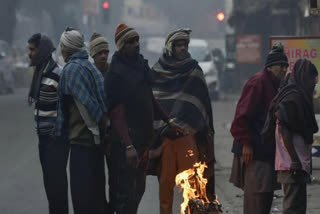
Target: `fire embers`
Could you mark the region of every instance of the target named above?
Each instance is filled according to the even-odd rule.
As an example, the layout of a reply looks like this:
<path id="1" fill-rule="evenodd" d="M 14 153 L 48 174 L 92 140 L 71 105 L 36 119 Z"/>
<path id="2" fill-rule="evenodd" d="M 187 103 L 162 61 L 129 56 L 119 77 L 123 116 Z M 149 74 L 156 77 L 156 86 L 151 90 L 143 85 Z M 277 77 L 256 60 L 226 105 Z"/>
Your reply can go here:
<path id="1" fill-rule="evenodd" d="M 175 181 L 177 186 L 180 186 L 183 192 L 183 197 L 184 201 L 181 205 L 180 214 L 216 214 L 221 213 L 221 205 L 217 199 L 217 198 L 212 202 L 209 201 L 206 194 L 206 189 L 207 179 L 203 178 L 204 171 L 207 167 L 206 163 L 201 164 L 201 162 L 194 164 L 193 168 L 186 170 L 182 172 L 177 175 Z"/>
<path id="2" fill-rule="evenodd" d="M 213 202 L 206 203 L 202 204 L 204 203 L 200 200 L 198 199 L 193 199 L 189 200 L 188 206 L 184 213 L 185 214 L 218 214 L 222 213 L 221 206 L 221 205 L 217 200 Z"/>

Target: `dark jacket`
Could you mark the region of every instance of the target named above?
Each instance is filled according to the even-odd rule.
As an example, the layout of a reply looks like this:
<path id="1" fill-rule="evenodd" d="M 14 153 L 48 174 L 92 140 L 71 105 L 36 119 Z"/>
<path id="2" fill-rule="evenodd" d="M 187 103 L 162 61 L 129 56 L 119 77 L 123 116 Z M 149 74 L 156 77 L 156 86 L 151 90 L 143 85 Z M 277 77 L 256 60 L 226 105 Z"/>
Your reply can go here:
<path id="1" fill-rule="evenodd" d="M 109 133 L 113 141 L 121 141 L 124 145 L 133 144 L 141 156 L 142 154 L 152 141 L 153 133 L 153 124 L 155 108 L 151 85 L 150 69 L 146 60 L 141 55 L 135 59 L 129 59 L 118 52 L 116 52 L 113 57 L 110 68 L 106 76 L 105 81 L 106 102 L 109 108 L 111 115 L 111 129 Z"/>

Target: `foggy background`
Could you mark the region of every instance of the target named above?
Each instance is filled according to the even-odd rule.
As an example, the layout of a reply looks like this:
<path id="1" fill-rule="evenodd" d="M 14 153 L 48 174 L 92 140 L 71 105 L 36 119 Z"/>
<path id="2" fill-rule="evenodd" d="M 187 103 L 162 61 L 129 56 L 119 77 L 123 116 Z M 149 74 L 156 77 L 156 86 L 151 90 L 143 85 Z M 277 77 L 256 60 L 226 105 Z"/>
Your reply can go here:
<path id="1" fill-rule="evenodd" d="M 215 64 L 215 68 L 211 67 L 206 78 L 214 79 L 218 81 L 212 86 L 220 96 L 216 97 L 212 102 L 215 128 L 216 174 L 216 189 L 223 206 L 224 213 L 235 214 L 242 214 L 242 192 L 232 186 L 228 181 L 231 169 L 232 159 L 231 147 L 233 140 L 229 130 L 241 89 L 247 79 L 253 74 L 261 70 L 270 47 L 269 37 L 273 35 L 288 36 L 320 36 L 320 16 L 311 15 L 309 0 L 106 0 L 0 0 L 0 200 L 0 214 L 39 214 L 48 213 L 38 153 L 37 140 L 33 115 L 33 108 L 27 105 L 27 95 L 33 72 L 29 67 L 26 45 L 31 35 L 39 32 L 49 35 L 57 47 L 62 33 L 67 26 L 76 28 L 83 33 L 87 43 L 93 32 L 102 33 L 110 43 L 110 58 L 115 50 L 114 33 L 118 24 L 124 23 L 136 29 L 141 37 L 141 53 L 148 59 L 151 67 L 161 54 L 165 36 L 176 28 L 192 28 L 191 39 L 201 39 L 207 43 L 206 51 L 211 54 L 210 62 Z M 146 191 L 139 209 L 139 214 L 158 214 L 158 180 L 154 177 L 148 175 Z M 318 168 L 314 170 L 313 184 L 308 187 L 308 214 L 318 214 L 320 209 L 320 162 L 318 158 Z M 248 37 L 253 35 L 257 42 L 257 47 L 255 54 L 249 51 L 247 58 L 240 60 L 237 54 L 238 36 Z M 273 205 L 273 213 L 281 213 L 282 193 L 278 193 Z M 179 200 L 174 203 L 174 213 L 179 213 Z M 224 19 L 218 19 L 218 13 L 223 13 Z M 70 202 L 70 213 L 72 214 L 72 206 Z M 153 50 L 149 50 L 151 41 Z M 255 58 L 254 62 L 250 57 Z"/>

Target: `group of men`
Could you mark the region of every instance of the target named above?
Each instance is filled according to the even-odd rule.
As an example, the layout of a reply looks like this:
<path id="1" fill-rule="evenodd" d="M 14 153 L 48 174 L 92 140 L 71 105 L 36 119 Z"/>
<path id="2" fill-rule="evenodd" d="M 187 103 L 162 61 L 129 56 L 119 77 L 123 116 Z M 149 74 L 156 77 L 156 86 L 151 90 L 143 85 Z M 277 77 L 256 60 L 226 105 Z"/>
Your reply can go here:
<path id="1" fill-rule="evenodd" d="M 234 158 L 230 180 L 235 186 L 244 190 L 244 214 L 270 214 L 274 190 L 281 189 L 281 183 L 284 192 L 283 209 L 283 214 L 305 214 L 307 205 L 306 183 L 310 182 L 313 135 L 318 129 L 313 107 L 313 97 L 315 85 L 318 81 L 318 72 L 314 64 L 305 59 L 298 59 L 292 71 L 287 73 L 288 59 L 284 52 L 283 47 L 280 43 L 274 45 L 267 58 L 264 70 L 257 73 L 248 80 L 244 87 L 236 109 L 234 120 L 231 127 L 231 133 L 234 138 L 233 148 Z"/>
<path id="2" fill-rule="evenodd" d="M 140 53 L 139 38 L 138 32 L 124 24 L 120 24 L 115 31 L 115 42 L 117 50 L 112 57 L 111 63 L 108 63 L 109 43 L 101 34 L 94 33 L 90 40 L 89 53 L 95 63 L 90 62 L 83 35 L 77 30 L 68 27 L 62 34 L 60 40 L 61 54 L 66 63 L 62 69 L 51 57 L 55 49 L 52 42 L 46 35 L 38 33 L 32 36 L 28 41 L 30 65 L 34 67 L 34 73 L 29 93 L 29 105 L 35 104 L 35 114 L 36 128 L 39 140 L 39 152 L 43 175 L 44 185 L 49 205 L 49 214 L 68 214 L 68 182 L 66 168 L 69 159 L 71 197 L 75 214 L 102 214 L 111 213 L 124 214 L 137 213 L 139 204 L 145 191 L 146 174 L 158 175 L 160 198 L 160 214 L 172 214 L 173 190 L 176 174 L 192 167 L 198 161 L 205 162 L 208 166 L 204 175 L 208 179 L 207 194 L 210 199 L 214 200 L 214 132 L 212 110 L 208 90 L 203 73 L 196 60 L 192 59 L 188 51 L 191 29 L 182 29 L 175 31 L 168 36 L 164 45 L 165 51 L 156 64 L 150 69 L 148 62 Z M 108 168 L 109 198 L 106 197 L 105 162 Z"/>

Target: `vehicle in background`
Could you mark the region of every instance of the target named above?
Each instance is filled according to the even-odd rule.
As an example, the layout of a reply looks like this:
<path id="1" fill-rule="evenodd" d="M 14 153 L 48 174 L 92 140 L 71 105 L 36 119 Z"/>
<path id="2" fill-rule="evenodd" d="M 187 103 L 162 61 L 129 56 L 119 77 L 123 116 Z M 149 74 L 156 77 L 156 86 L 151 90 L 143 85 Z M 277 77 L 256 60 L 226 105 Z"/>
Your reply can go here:
<path id="1" fill-rule="evenodd" d="M 15 83 L 14 78 L 14 74 L 15 68 L 13 64 L 13 58 L 9 56 L 9 46 L 7 42 L 0 40 L 0 94 L 7 94 L 14 93 Z"/>
<path id="2" fill-rule="evenodd" d="M 210 49 L 207 41 L 202 39 L 191 39 L 189 45 L 189 52 L 193 58 L 199 62 L 199 66 L 202 68 L 208 87 L 210 96 L 212 100 L 218 100 L 220 95 L 220 92 L 218 70 L 216 66 L 212 52 Z"/>

